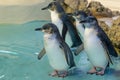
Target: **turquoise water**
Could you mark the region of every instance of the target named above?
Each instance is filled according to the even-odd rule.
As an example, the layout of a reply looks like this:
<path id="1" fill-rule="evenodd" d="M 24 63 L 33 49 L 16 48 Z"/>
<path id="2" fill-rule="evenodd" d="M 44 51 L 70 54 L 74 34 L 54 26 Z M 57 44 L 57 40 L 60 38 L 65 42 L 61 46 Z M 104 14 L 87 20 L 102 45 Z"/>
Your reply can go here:
<path id="1" fill-rule="evenodd" d="M 43 33 L 39 32 L 35 32 L 34 29 L 46 23 L 49 23 L 46 21 L 35 21 L 31 22 L 23 24 L 0 24 L 0 80 L 120 80 L 120 58 L 114 59 L 113 57 L 113 60 L 115 64 L 110 66 L 110 69 L 108 69 L 107 73 L 103 76 L 90 75 L 86 74 L 86 72 L 90 67 L 91 66 L 87 59 L 87 58 L 83 51 L 79 56 L 75 57 L 76 65 L 77 63 L 77 68 L 71 71 L 68 77 L 64 78 L 52 77 L 48 75 L 48 74 L 52 72 L 53 70 L 49 65 L 47 57 L 45 56 L 40 60 L 37 59 L 37 55 L 43 47 L 43 36 L 42 38 Z"/>

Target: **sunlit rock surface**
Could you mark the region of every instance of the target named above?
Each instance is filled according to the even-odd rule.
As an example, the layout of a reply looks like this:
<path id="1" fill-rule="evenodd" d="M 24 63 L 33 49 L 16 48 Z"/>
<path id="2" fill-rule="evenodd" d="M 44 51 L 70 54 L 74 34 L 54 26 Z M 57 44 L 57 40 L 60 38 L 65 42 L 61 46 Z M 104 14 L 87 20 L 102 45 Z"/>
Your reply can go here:
<path id="1" fill-rule="evenodd" d="M 120 11 L 120 7 L 119 4 L 120 6 L 120 1 L 118 0 L 88 0 L 89 4 L 91 1 L 96 1 L 101 2 L 101 4 L 108 8 L 109 8 L 113 11 Z"/>

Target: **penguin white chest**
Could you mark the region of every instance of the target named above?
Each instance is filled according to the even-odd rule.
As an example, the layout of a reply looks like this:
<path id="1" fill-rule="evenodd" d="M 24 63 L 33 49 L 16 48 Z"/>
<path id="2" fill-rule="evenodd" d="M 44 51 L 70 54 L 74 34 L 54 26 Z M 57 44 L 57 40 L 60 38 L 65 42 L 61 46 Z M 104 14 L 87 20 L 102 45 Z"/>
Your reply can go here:
<path id="1" fill-rule="evenodd" d="M 69 68 L 69 66 L 68 66 L 65 58 L 64 51 L 58 46 L 60 45 L 56 38 L 55 39 L 55 35 L 50 35 L 52 36 L 47 35 L 44 37 L 45 41 L 45 47 L 49 62 L 52 67 L 57 70 L 65 70 Z"/>
<path id="2" fill-rule="evenodd" d="M 101 41 L 100 40 L 97 36 L 96 33 L 98 32 L 96 32 L 92 29 L 85 29 L 84 42 L 84 47 L 89 59 L 91 63 L 95 66 L 103 67 L 103 68 L 107 66 L 108 62 L 108 61 L 105 49 L 104 48 Z"/>
<path id="3" fill-rule="evenodd" d="M 80 34 L 79 34 L 81 39 L 82 39 L 83 42 L 84 34 L 85 29 L 84 29 L 82 24 L 80 23 L 78 22 L 80 21 L 76 21 L 76 27 L 78 31 Z"/>
<path id="4" fill-rule="evenodd" d="M 55 11 L 50 11 L 51 13 L 51 17 L 52 23 L 54 23 L 57 27 L 59 31 L 61 36 L 62 36 L 63 25 L 63 21 L 59 18 L 59 14 Z M 65 40 L 68 45 L 71 46 L 72 46 L 72 42 L 69 32 L 67 31 Z"/>
<path id="5" fill-rule="evenodd" d="M 59 18 L 59 14 L 57 12 L 53 11 L 51 11 L 51 17 L 52 23 L 54 23 L 57 27 L 61 35 L 62 35 L 63 23 L 61 19 Z"/>

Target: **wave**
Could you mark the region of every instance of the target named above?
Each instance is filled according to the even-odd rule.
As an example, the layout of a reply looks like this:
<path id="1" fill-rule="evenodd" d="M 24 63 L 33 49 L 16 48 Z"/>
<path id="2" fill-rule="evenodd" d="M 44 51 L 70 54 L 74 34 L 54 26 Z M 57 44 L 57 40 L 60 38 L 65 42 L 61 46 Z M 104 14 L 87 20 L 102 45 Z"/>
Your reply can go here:
<path id="1" fill-rule="evenodd" d="M 17 55 L 18 53 L 10 51 L 2 50 L 0 50 L 0 53 L 12 54 Z"/>
<path id="2" fill-rule="evenodd" d="M 0 78 L 0 79 L 4 77 L 5 77 L 5 75 L 1 75 Z"/>

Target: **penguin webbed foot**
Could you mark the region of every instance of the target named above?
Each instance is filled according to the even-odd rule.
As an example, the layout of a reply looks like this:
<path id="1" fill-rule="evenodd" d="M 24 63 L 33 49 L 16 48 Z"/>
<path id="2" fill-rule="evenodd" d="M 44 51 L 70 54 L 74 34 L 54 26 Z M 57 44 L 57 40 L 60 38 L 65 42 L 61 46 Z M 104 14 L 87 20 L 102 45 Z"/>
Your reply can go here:
<path id="1" fill-rule="evenodd" d="M 97 72 L 96 75 L 100 75 L 103 76 L 104 75 L 104 71 L 99 71 L 101 72 Z"/>
<path id="2" fill-rule="evenodd" d="M 105 69 L 101 67 L 96 67 L 92 68 L 89 72 L 88 70 L 87 74 L 94 74 L 103 76 L 105 71 Z M 97 68 L 98 68 L 98 69 L 97 70 Z"/>
<path id="3" fill-rule="evenodd" d="M 48 75 L 54 77 L 59 75 L 57 70 L 56 70 L 50 74 Z"/>
<path id="4" fill-rule="evenodd" d="M 103 76 L 105 72 L 105 70 L 106 69 L 102 68 L 96 72 L 96 75 L 100 75 Z"/>
<path id="5" fill-rule="evenodd" d="M 68 72 L 66 71 L 63 72 L 58 75 L 58 77 L 62 77 L 63 78 L 67 76 L 68 74 Z"/>
<path id="6" fill-rule="evenodd" d="M 87 74 L 96 74 L 96 72 L 97 72 L 95 67 L 94 67 L 89 71 L 88 70 Z"/>
<path id="7" fill-rule="evenodd" d="M 68 74 L 68 72 L 67 71 L 61 72 L 59 72 L 56 70 L 50 74 L 49 75 L 49 76 L 56 77 L 62 77 L 63 78 L 67 76 Z"/>

